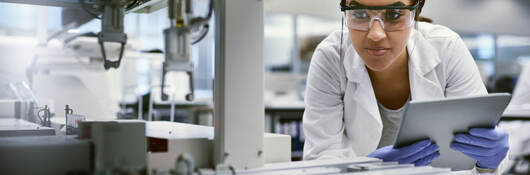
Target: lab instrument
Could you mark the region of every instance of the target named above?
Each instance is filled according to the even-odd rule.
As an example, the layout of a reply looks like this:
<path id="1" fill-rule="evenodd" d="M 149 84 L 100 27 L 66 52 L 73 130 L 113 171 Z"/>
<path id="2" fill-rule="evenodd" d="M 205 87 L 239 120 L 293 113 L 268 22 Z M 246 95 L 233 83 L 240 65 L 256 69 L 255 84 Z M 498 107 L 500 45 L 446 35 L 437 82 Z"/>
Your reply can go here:
<path id="1" fill-rule="evenodd" d="M 168 14 L 170 27 L 164 30 L 165 46 L 165 60 L 163 64 L 161 92 L 161 98 L 165 101 L 169 99 L 169 95 L 165 92 L 166 86 L 166 76 L 169 72 L 176 71 L 182 71 L 188 74 L 190 92 L 185 96 L 186 100 L 190 101 L 194 99 L 193 73 L 194 67 L 192 60 L 191 49 L 191 45 L 196 43 L 205 37 L 209 29 L 208 23 L 213 13 L 213 0 L 210 0 L 209 10 L 208 11 L 206 17 L 193 17 L 193 8 L 192 0 L 167 0 Z M 192 33 L 198 31 L 202 34 L 196 39 L 192 38 Z"/>

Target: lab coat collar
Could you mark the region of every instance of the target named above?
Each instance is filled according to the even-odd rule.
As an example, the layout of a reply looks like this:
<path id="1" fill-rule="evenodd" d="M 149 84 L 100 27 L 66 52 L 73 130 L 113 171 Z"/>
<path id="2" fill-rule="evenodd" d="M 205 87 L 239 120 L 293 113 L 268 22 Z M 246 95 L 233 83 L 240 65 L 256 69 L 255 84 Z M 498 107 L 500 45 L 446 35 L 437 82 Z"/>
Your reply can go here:
<path id="1" fill-rule="evenodd" d="M 377 134 L 377 138 L 379 138 L 381 134 L 382 130 L 382 120 L 381 120 L 378 107 L 377 102 L 371 81 L 365 65 L 363 61 L 357 53 L 354 48 L 352 44 L 351 39 L 347 31 L 344 34 L 343 42 L 344 64 L 347 80 L 352 83 L 356 84 L 354 95 L 354 100 L 358 102 L 359 106 L 365 110 L 375 121 L 374 123 L 365 123 L 369 126 L 375 123 L 370 128 L 375 130 Z"/>
<path id="2" fill-rule="evenodd" d="M 434 70 L 434 69 L 441 61 L 438 55 L 438 51 L 425 39 L 421 33 L 414 29 L 411 30 L 411 34 L 407 44 L 407 50 L 409 54 L 409 69 L 412 68 L 417 72 L 424 76 L 428 73 Z"/>
<path id="3" fill-rule="evenodd" d="M 419 100 L 436 99 L 444 97 L 444 92 L 442 86 L 439 82 L 438 78 L 436 75 L 435 68 L 442 62 L 438 55 L 438 51 L 421 33 L 414 29 L 413 29 L 409 40 L 407 44 L 407 50 L 409 54 L 409 79 L 411 91 L 411 99 L 415 101 Z"/>

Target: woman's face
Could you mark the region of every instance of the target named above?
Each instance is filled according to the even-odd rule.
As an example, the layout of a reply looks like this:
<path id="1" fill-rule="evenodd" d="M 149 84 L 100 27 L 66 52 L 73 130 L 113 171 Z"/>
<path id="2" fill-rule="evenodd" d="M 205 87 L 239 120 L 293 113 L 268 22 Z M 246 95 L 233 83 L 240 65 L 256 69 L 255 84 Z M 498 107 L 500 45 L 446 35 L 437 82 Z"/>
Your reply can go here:
<path id="1" fill-rule="evenodd" d="M 379 21 L 375 20 L 368 31 L 362 31 L 349 29 L 349 33 L 354 47 L 369 69 L 373 71 L 382 71 L 386 69 L 401 56 L 406 56 L 406 45 L 411 31 L 411 27 L 408 27 L 402 30 L 398 31 L 386 32 L 383 28 Z M 407 6 L 411 5 L 410 0 L 354 0 L 357 2 L 366 6 L 383 6 L 401 2 Z"/>

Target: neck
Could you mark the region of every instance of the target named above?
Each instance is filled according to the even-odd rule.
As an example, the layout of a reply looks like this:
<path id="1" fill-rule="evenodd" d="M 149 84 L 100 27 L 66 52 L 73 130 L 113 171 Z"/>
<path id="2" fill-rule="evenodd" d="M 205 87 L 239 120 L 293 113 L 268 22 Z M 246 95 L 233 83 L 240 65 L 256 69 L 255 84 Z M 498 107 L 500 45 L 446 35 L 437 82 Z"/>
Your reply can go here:
<path id="1" fill-rule="evenodd" d="M 393 63 L 386 69 L 382 71 L 374 71 L 370 69 L 367 69 L 369 74 L 372 81 L 373 83 L 374 81 L 381 82 L 386 82 L 390 81 L 403 80 L 404 78 L 408 78 L 408 53 L 405 48 L 405 51 L 396 59 L 394 63 Z"/>

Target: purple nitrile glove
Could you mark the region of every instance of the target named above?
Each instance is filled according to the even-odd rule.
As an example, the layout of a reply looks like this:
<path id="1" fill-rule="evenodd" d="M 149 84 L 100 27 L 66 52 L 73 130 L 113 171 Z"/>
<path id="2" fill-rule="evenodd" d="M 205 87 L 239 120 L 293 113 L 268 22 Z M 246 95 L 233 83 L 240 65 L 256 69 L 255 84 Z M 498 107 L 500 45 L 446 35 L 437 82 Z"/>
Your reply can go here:
<path id="1" fill-rule="evenodd" d="M 508 133 L 500 128 L 497 127 L 493 128 L 473 128 L 469 130 L 468 134 L 459 134 L 455 135 L 453 144 L 451 142 L 450 148 L 457 151 L 461 152 L 466 155 L 477 161 L 477 166 L 481 168 L 496 169 L 505 157 L 507 154 L 509 148 L 508 137 Z"/>
<path id="2" fill-rule="evenodd" d="M 386 162 L 391 161 L 396 161 L 400 164 L 415 164 L 415 166 L 424 166 L 429 164 L 440 156 L 439 148 L 436 144 L 429 140 L 423 140 L 408 146 L 400 148 L 394 148 L 393 145 L 386 146 L 376 150 L 368 155 L 368 157 L 379 158 Z"/>

